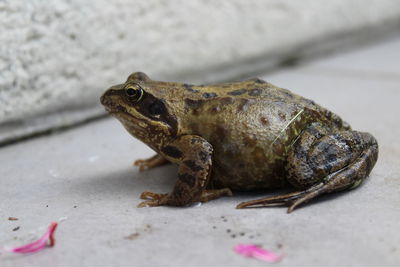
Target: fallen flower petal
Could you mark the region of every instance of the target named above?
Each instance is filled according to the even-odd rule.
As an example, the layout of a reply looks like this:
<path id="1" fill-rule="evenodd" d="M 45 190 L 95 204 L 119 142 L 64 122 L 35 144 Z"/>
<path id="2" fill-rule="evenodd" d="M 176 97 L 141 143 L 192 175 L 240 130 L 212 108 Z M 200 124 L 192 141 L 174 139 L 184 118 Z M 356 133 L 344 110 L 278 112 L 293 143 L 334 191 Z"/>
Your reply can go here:
<path id="1" fill-rule="evenodd" d="M 234 247 L 234 251 L 237 253 L 247 257 L 251 257 L 268 262 L 277 262 L 281 260 L 282 256 L 270 251 L 264 249 L 258 246 L 251 244 L 238 244 L 238 245 Z"/>
<path id="2" fill-rule="evenodd" d="M 14 253 L 22 253 L 20 254 L 28 253 L 32 253 L 37 252 L 43 249 L 48 245 L 49 246 L 54 246 L 55 242 L 54 234 L 58 224 L 57 222 L 52 222 L 48 228 L 48 229 L 45 234 L 36 241 L 33 242 L 28 244 L 17 247 L 11 248 L 0 248 L 0 251 L 2 251 Z"/>

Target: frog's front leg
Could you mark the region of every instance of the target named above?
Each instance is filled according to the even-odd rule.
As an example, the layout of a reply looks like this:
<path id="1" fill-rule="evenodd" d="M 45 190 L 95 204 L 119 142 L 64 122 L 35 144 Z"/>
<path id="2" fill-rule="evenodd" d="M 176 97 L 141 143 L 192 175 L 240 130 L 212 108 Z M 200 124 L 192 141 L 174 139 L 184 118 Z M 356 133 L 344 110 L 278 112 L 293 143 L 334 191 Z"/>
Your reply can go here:
<path id="1" fill-rule="evenodd" d="M 178 173 L 178 179 L 172 192 L 168 194 L 160 194 L 149 192 L 142 192 L 141 199 L 150 199 L 139 204 L 138 207 L 167 205 L 176 206 L 183 206 L 194 202 L 205 201 L 216 198 L 222 195 L 228 195 L 232 193 L 227 189 L 208 191 L 206 189 L 211 174 L 212 158 L 212 154 L 213 150 L 211 145 L 204 138 L 193 135 L 185 135 L 166 145 L 161 149 L 160 153 L 167 159 L 172 162 L 179 164 Z"/>
<path id="2" fill-rule="evenodd" d="M 139 171 L 141 172 L 145 170 L 160 166 L 161 166 L 166 164 L 170 162 L 163 156 L 159 154 L 157 154 L 147 159 L 142 159 L 136 160 L 133 164 L 134 166 L 138 166 L 139 167 Z"/>
<path id="3" fill-rule="evenodd" d="M 288 212 L 293 211 L 297 206 L 325 193 L 349 189 L 357 187 L 367 177 L 377 161 L 378 153 L 378 145 L 376 139 L 368 133 L 364 133 L 355 131 L 342 131 L 335 133 L 326 133 L 326 128 L 316 124 L 314 124 L 303 132 L 302 136 L 294 145 L 293 150 L 289 153 L 287 166 L 288 174 L 287 180 L 295 187 L 303 190 L 284 195 L 245 202 L 238 205 L 237 208 L 242 208 L 254 206 L 289 205 Z"/>

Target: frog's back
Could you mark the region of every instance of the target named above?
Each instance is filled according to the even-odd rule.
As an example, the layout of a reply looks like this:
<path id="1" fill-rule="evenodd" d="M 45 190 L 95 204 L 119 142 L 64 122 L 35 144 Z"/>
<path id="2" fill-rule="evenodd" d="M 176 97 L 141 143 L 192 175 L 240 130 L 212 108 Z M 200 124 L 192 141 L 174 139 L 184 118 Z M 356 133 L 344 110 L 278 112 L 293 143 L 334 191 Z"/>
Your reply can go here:
<path id="1" fill-rule="evenodd" d="M 197 134 L 202 136 L 211 142 L 218 143 L 232 143 L 246 145 L 250 143 L 258 143 L 259 146 L 267 146 L 272 144 L 276 138 L 288 124 L 306 108 L 314 110 L 326 111 L 313 101 L 295 94 L 286 89 L 280 88 L 259 79 L 254 79 L 243 82 L 229 83 L 200 87 L 191 86 L 191 89 L 197 93 L 192 97 L 185 98 L 185 111 L 188 123 L 187 128 L 193 130 L 192 134 Z M 249 141 L 258 139 L 260 142 Z"/>
<path id="2" fill-rule="evenodd" d="M 285 186 L 285 173 L 284 167 L 289 143 L 297 137 L 301 130 L 302 125 L 291 127 L 294 121 L 303 113 L 305 109 L 313 110 L 335 116 L 312 101 L 292 93 L 288 90 L 280 88 L 258 79 L 254 79 L 242 82 L 222 84 L 204 87 L 191 87 L 192 90 L 197 90 L 196 97 L 201 94 L 203 99 L 195 98 L 186 98 L 185 107 L 189 123 L 188 128 L 195 134 L 202 136 L 212 144 L 214 149 L 212 183 L 217 187 L 228 187 L 242 190 L 259 188 L 273 188 Z"/>

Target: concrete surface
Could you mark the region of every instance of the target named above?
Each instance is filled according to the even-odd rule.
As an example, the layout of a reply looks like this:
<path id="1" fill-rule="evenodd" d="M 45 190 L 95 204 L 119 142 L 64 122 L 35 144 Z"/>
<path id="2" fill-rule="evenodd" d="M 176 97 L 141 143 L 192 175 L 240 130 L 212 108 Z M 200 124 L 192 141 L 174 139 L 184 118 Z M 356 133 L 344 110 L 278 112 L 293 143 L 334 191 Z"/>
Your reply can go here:
<path id="1" fill-rule="evenodd" d="M 202 0 L 182 1 L 149 0 L 145 1 L 115 0 L 66 1 L 62 0 L 45 1 L 41 0 L 0 0 L 0 109 L 0 144 L 49 129 L 78 122 L 102 113 L 96 104 L 99 93 L 111 85 L 123 81 L 131 72 L 140 70 L 160 79 L 182 80 L 202 83 L 230 78 L 270 67 L 288 59 L 311 56 L 327 50 L 338 49 L 352 42 L 361 43 L 379 39 L 400 28 L 400 6 L 397 0 L 332 0 L 324 3 L 312 0 L 295 1 L 255 0 L 206 1 Z"/>
<path id="2" fill-rule="evenodd" d="M 231 248 L 238 243 L 255 243 L 284 255 L 284 259 L 275 266 L 331 266 L 396 267 L 400 265 L 400 234 L 399 230 L 400 212 L 400 141 L 399 113 L 400 85 L 399 35 L 398 39 L 372 47 L 277 72 L 262 78 L 311 98 L 341 115 L 356 129 L 372 132 L 379 141 L 380 153 L 378 162 L 367 182 L 356 190 L 329 196 L 301 208 L 290 214 L 286 214 L 286 208 L 275 208 L 236 210 L 235 205 L 239 202 L 274 193 L 239 195 L 210 202 L 197 207 L 178 208 L 164 207 L 138 209 L 139 195 L 144 189 L 162 193 L 171 190 L 176 174 L 176 166 L 167 166 L 141 173 L 130 164 L 135 159 L 149 156 L 153 153 L 137 140 L 131 138 L 117 121 L 111 118 L 99 121 L 74 129 L 0 148 L 0 244 L 22 244 L 32 237 L 31 233 L 40 233 L 51 221 L 66 217 L 57 230 L 55 247 L 33 255 L 23 256 L 0 255 L 0 266 L 198 266 L 266 266 L 266 263 L 236 255 Z M 19 221 L 8 221 L 9 216 L 17 217 Z M 13 231 L 19 225 L 19 231 Z"/>

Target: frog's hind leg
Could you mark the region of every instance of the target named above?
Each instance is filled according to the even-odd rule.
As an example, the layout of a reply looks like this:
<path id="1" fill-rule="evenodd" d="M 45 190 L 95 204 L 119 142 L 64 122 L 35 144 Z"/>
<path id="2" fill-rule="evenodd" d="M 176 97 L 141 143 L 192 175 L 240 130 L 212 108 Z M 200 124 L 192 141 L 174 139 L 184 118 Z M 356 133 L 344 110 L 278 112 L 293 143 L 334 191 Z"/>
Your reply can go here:
<path id="1" fill-rule="evenodd" d="M 353 131 L 343 131 L 333 134 L 323 135 L 313 127 L 304 132 L 302 136 L 294 145 L 294 149 L 289 153 L 288 162 L 288 176 L 287 180 L 295 187 L 304 190 L 280 196 L 265 198 L 241 203 L 236 208 L 242 208 L 260 206 L 284 205 L 289 206 L 288 212 L 292 211 L 298 206 L 322 194 L 354 188 L 356 187 L 368 176 L 376 162 L 378 155 L 378 146 L 374 137 L 370 134 Z"/>

